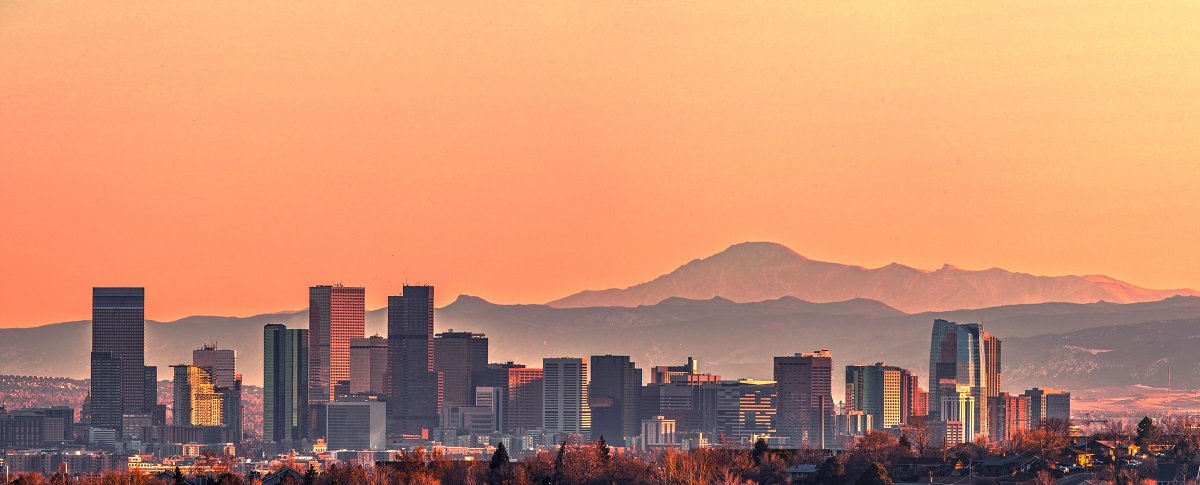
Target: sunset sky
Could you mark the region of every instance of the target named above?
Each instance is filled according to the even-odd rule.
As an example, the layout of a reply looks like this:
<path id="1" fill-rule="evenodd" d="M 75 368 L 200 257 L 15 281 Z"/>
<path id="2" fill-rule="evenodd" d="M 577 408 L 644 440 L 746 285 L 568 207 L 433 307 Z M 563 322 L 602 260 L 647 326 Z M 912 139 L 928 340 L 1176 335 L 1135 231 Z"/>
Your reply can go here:
<path id="1" fill-rule="evenodd" d="M 193 314 L 246 315 L 305 307 L 308 285 L 339 282 L 367 287 L 368 307 L 379 307 L 406 282 L 436 284 L 441 305 L 464 293 L 503 303 L 542 303 L 583 289 L 633 285 L 744 240 L 778 241 L 811 258 L 877 267 L 895 261 L 918 267 L 1004 268 L 1039 274 L 1105 274 L 1154 288 L 1200 287 L 1200 2 L 1154 2 L 1141 6 L 1059 2 L 766 3 L 694 2 L 353 2 L 98 2 L 0 2 L 0 328 L 89 318 L 91 286 L 146 286 L 148 319 L 170 320 Z"/>

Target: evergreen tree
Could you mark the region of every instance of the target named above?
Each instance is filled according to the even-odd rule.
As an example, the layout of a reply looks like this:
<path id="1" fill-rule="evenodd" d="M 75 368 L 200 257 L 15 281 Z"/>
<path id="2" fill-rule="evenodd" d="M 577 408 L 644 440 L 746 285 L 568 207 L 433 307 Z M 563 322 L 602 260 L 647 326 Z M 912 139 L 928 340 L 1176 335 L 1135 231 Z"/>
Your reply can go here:
<path id="1" fill-rule="evenodd" d="M 173 482 L 177 485 L 184 485 L 186 482 L 185 477 L 177 465 L 174 469 L 172 476 Z"/>
<path id="2" fill-rule="evenodd" d="M 511 460 L 509 455 L 503 442 L 499 442 L 492 456 L 490 464 L 490 469 L 494 470 L 498 470 L 509 464 Z"/>
<path id="3" fill-rule="evenodd" d="M 817 484 L 822 485 L 842 485 L 845 481 L 845 469 L 843 464 L 834 457 L 830 457 L 819 467 L 816 479 Z"/>
<path id="4" fill-rule="evenodd" d="M 601 435 L 598 440 L 596 444 L 597 450 L 602 460 L 606 462 L 610 459 L 611 455 L 611 451 L 603 435 Z"/>
<path id="5" fill-rule="evenodd" d="M 1136 444 L 1143 447 L 1146 445 L 1148 440 L 1152 439 L 1156 429 L 1155 425 L 1151 419 L 1147 415 L 1137 424 L 1137 429 Z"/>
<path id="6" fill-rule="evenodd" d="M 856 481 L 854 485 L 894 485 L 886 470 L 883 466 L 876 462 L 872 462 L 863 472 Z"/>
<path id="7" fill-rule="evenodd" d="M 764 438 L 759 438 L 755 441 L 751 455 L 756 466 L 761 464 L 762 459 L 771 451 L 769 446 Z"/>
<path id="8" fill-rule="evenodd" d="M 567 443 L 565 440 L 560 446 L 554 463 L 554 468 L 553 483 L 556 485 L 563 483 L 564 473 L 564 459 Z"/>
<path id="9" fill-rule="evenodd" d="M 309 467 L 303 476 L 304 482 L 305 485 L 312 485 L 317 477 L 318 475 L 314 465 L 310 463 Z"/>

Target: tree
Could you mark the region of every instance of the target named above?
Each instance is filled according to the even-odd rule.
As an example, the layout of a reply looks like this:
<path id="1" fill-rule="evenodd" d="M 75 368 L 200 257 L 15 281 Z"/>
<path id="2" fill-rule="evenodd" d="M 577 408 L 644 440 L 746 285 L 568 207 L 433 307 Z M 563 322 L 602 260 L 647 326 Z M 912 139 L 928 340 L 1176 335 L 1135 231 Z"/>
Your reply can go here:
<path id="1" fill-rule="evenodd" d="M 554 466 L 553 483 L 557 485 L 563 483 L 564 473 L 564 461 L 567 443 L 565 440 L 560 446 L 554 462 Z"/>
<path id="2" fill-rule="evenodd" d="M 880 464 L 876 462 L 872 462 L 860 476 L 855 483 L 855 485 L 893 485 L 893 482 L 889 476 L 886 469 Z"/>
<path id="3" fill-rule="evenodd" d="M 765 439 L 763 438 L 758 438 L 755 442 L 752 451 L 751 456 L 756 466 L 761 464 L 762 460 L 766 454 L 770 452 L 770 448 Z"/>
<path id="4" fill-rule="evenodd" d="M 308 468 L 303 476 L 305 485 L 312 485 L 318 474 L 316 470 L 314 465 L 310 463 Z"/>
<path id="5" fill-rule="evenodd" d="M 907 426 L 903 427 L 902 436 L 907 437 L 912 444 L 918 456 L 925 456 L 929 451 L 932 438 L 932 431 L 928 426 L 923 416 L 910 416 Z"/>
<path id="6" fill-rule="evenodd" d="M 491 470 L 498 470 L 510 463 L 511 459 L 503 442 L 499 442 L 491 458 L 490 465 Z"/>
<path id="7" fill-rule="evenodd" d="M 845 468 L 843 464 L 834 457 L 830 457 L 819 467 L 816 479 L 817 484 L 822 485 L 842 485 L 845 481 Z"/>
<path id="8" fill-rule="evenodd" d="M 892 434 L 884 431 L 872 430 L 862 436 L 850 451 L 851 457 L 861 463 L 892 463 L 899 453 L 898 440 Z"/>
<path id="9" fill-rule="evenodd" d="M 1136 439 L 1135 442 L 1139 447 L 1144 447 L 1149 440 L 1153 439 L 1156 431 L 1156 427 L 1153 421 L 1146 415 L 1137 425 Z"/>
<path id="10" fill-rule="evenodd" d="M 182 472 L 177 465 L 174 469 L 172 476 L 173 482 L 177 485 L 182 485 L 186 483 L 185 478 Z"/>
<path id="11" fill-rule="evenodd" d="M 602 461 L 607 462 L 611 456 L 611 451 L 603 435 L 601 435 L 596 443 L 596 447 L 600 457 L 601 457 Z"/>
<path id="12" fill-rule="evenodd" d="M 908 433 L 901 433 L 898 443 L 899 446 L 904 452 L 911 453 L 913 446 L 908 436 Z"/>

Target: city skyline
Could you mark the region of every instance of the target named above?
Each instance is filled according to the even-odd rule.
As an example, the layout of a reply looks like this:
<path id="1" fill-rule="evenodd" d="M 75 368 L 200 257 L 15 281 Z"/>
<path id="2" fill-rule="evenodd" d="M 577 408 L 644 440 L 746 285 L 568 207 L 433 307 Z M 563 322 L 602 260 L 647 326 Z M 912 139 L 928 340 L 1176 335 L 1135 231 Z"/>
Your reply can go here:
<path id="1" fill-rule="evenodd" d="M 1200 2 L 1110 3 L 982 2 L 330 2 L 323 0 L 201 3 L 130 0 L 116 3 L 0 2 L 0 250 L 0 483 L 485 484 L 1068 485 L 1178 484 L 1200 480 L 1200 257 L 1200 136 Z"/>

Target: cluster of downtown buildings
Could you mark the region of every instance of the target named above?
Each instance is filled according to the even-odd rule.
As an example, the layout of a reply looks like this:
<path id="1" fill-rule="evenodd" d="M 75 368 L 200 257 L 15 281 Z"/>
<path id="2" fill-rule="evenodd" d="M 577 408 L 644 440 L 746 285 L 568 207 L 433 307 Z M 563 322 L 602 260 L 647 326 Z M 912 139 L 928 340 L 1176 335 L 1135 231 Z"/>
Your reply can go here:
<path id="1" fill-rule="evenodd" d="M 855 438 L 875 429 L 898 434 L 918 426 L 928 431 L 931 445 L 950 447 L 983 436 L 1000 443 L 1049 419 L 1070 420 L 1070 393 L 1034 388 L 1017 395 L 1002 391 L 1001 342 L 977 324 L 934 320 L 927 387 L 910 370 L 881 363 L 845 366 L 845 399 L 833 401 L 833 354 L 827 350 L 773 357 L 773 380 L 729 379 L 701 371 L 697 361 L 651 367 L 648 377 L 628 356 L 604 355 L 543 358 L 540 369 L 513 362 L 490 363 L 486 335 L 469 332 L 434 333 L 434 287 L 404 286 L 402 295 L 388 296 L 386 337 L 365 335 L 365 288 L 336 285 L 310 287 L 308 329 L 269 324 L 263 328 L 264 376 L 262 447 L 265 457 L 298 451 L 335 459 L 387 460 L 386 450 L 438 446 L 464 456 L 487 454 L 489 448 L 503 442 L 515 456 L 566 441 L 604 438 L 612 445 L 633 448 L 748 447 L 760 437 L 775 447 L 841 449 L 853 444 Z M 171 419 L 157 397 L 157 368 L 145 365 L 143 288 L 94 288 L 90 392 L 77 423 L 71 407 L 0 411 L 0 448 L 41 448 L 86 439 L 87 448 L 129 456 L 141 466 L 147 453 L 161 457 L 196 454 L 202 447 L 236 457 L 243 442 L 241 383 L 233 351 L 206 345 L 193 352 L 193 363 L 172 366 L 174 382 Z M 97 467 L 118 467 L 107 454 Z M 23 457 L 10 452 L 5 457 L 8 464 Z"/>

